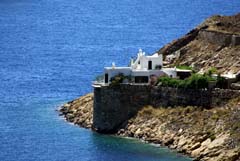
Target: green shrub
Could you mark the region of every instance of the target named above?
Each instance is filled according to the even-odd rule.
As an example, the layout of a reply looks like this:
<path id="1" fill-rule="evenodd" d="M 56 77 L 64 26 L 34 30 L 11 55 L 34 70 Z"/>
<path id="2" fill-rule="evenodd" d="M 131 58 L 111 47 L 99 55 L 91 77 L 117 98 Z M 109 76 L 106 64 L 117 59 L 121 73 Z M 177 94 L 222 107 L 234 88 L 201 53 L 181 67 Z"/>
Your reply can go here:
<path id="1" fill-rule="evenodd" d="M 110 86 L 117 86 L 121 84 L 119 83 L 124 83 L 122 82 L 126 79 L 130 80 L 132 78 L 130 76 L 126 76 L 122 73 L 119 73 L 119 74 L 111 78 L 110 81 L 110 83 L 111 81 Z"/>
<path id="2" fill-rule="evenodd" d="M 161 86 L 169 87 L 182 88 L 199 89 L 209 88 L 208 87 L 210 81 L 214 81 L 216 80 L 206 75 L 194 74 L 192 74 L 191 77 L 188 78 L 184 80 L 176 79 L 177 78 L 164 77 L 160 77 L 158 80 L 158 84 Z"/>
<path id="3" fill-rule="evenodd" d="M 208 70 L 207 75 L 212 76 L 210 75 L 214 74 L 218 73 L 217 69 L 214 67 L 212 67 Z"/>
<path id="4" fill-rule="evenodd" d="M 158 84 L 159 82 L 162 86 L 177 87 L 178 87 L 180 83 L 180 80 L 174 78 L 166 77 L 160 77 L 158 80 Z"/>
<path id="5" fill-rule="evenodd" d="M 209 78 L 206 76 L 195 74 L 193 74 L 190 78 L 186 79 L 188 80 L 187 87 L 188 88 L 192 88 L 199 89 L 208 88 Z"/>

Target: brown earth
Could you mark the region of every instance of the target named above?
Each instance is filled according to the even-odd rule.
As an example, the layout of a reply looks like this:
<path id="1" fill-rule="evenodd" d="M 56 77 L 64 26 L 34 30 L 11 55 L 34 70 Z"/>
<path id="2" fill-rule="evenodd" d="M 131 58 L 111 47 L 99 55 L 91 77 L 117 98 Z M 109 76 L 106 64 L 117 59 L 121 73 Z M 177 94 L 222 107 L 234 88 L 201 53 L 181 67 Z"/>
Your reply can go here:
<path id="1" fill-rule="evenodd" d="M 166 45 L 157 52 L 164 55 L 165 58 L 168 55 L 175 54 L 177 53 L 181 55 L 173 60 L 169 62 L 168 66 L 186 65 L 188 66 L 192 65 L 198 71 L 203 68 L 203 71 L 207 71 L 209 68 L 213 67 L 217 68 L 220 73 L 225 73 L 229 72 L 236 73 L 240 71 L 240 40 L 237 40 L 238 43 L 234 45 L 230 42 L 232 38 L 230 37 L 233 35 L 239 37 L 240 35 L 240 13 L 233 16 L 212 16 L 206 20 L 201 24 L 184 36 Z M 202 33 L 205 32 L 204 38 Z"/>

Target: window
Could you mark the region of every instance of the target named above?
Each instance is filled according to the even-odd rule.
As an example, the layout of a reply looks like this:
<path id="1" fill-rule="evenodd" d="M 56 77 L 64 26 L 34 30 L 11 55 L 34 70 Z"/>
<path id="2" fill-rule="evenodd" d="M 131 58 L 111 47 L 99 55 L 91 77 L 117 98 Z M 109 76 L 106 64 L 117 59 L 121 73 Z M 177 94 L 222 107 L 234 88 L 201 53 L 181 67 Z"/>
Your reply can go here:
<path id="1" fill-rule="evenodd" d="M 148 61 L 148 70 L 152 70 L 152 61 Z"/>

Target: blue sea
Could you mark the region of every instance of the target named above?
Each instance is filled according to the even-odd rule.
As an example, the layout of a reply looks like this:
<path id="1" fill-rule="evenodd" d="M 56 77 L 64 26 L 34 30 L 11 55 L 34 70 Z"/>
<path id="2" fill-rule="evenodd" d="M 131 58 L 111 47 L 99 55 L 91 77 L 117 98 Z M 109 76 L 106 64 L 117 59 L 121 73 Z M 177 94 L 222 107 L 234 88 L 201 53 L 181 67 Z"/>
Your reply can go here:
<path id="1" fill-rule="evenodd" d="M 130 139 L 101 135 L 68 123 L 58 116 L 57 108 L 64 103 L 87 93 L 92 92 L 91 81 L 102 72 L 104 66 L 109 66 L 113 61 L 118 66 L 128 65 L 130 58 L 135 56 L 139 48 L 151 54 L 158 50 L 163 45 L 185 34 L 208 17 L 215 14 L 231 15 L 240 11 L 240 0 L 234 0 L 120 0 L 72 0 L 68 1 L 62 0 L 0 0 L 0 7 L 0 161 L 188 161 L 192 159 L 165 148 L 161 148 Z"/>

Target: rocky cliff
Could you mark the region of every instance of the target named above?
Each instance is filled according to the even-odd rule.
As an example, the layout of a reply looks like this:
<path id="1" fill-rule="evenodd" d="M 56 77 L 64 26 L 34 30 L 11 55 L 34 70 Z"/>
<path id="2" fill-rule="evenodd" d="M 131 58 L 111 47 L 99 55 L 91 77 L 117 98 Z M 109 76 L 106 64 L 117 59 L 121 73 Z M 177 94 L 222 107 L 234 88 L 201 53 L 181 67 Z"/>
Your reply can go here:
<path id="1" fill-rule="evenodd" d="M 209 109 L 190 106 L 186 107 L 166 108 L 159 107 L 154 109 L 152 106 L 145 106 L 139 111 L 137 115 L 129 120 L 124 128 L 120 129 L 116 132 L 117 135 L 122 136 L 134 137 L 149 142 L 163 145 L 171 148 L 176 149 L 180 152 L 190 155 L 198 160 L 217 161 L 240 161 L 240 96 L 228 102 L 227 104 Z M 66 120 L 82 127 L 88 128 L 92 128 L 93 116 L 93 94 L 89 94 L 67 103 L 61 107 L 60 112 L 65 116 Z"/>
<path id="2" fill-rule="evenodd" d="M 215 67 L 222 73 L 230 72 L 235 73 L 240 72 L 240 13 L 233 16 L 213 16 L 209 18 L 201 24 L 187 34 L 181 38 L 177 39 L 161 48 L 158 52 L 159 54 L 163 54 L 165 58 L 169 55 L 172 55 L 173 59 L 169 60 L 169 66 L 182 65 L 192 65 L 198 71 L 201 69 L 205 71 L 211 67 Z"/>

